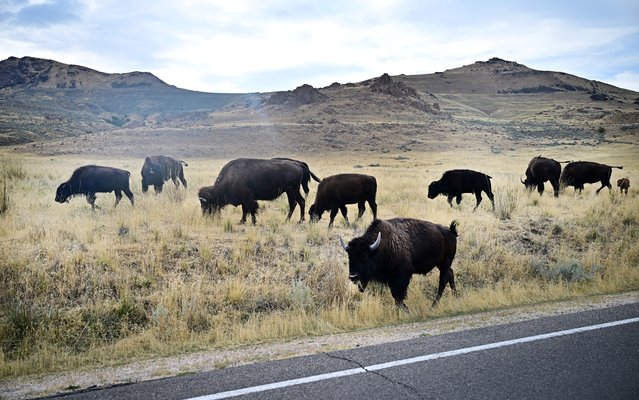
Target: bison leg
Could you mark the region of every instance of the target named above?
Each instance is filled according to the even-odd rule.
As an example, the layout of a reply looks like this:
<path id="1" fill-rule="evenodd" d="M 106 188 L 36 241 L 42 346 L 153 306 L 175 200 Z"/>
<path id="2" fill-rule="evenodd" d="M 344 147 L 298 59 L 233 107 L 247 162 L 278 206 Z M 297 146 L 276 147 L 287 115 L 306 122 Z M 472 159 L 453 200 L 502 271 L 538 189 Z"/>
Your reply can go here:
<path id="1" fill-rule="evenodd" d="M 456 204 L 459 205 L 460 205 L 460 204 L 462 200 L 462 195 L 460 194 L 459 193 L 456 197 Z"/>
<path id="2" fill-rule="evenodd" d="M 452 268 L 449 268 L 449 272 L 448 275 L 449 277 L 448 281 L 449 285 L 455 296 L 459 296 L 458 291 L 457 293 L 454 277 L 454 273 Z"/>
<path id="3" fill-rule="evenodd" d="M 249 212 L 249 206 L 243 203 L 241 206 L 242 208 L 242 216 L 240 222 L 239 220 L 239 224 L 245 224 L 246 222 L 246 218 Z"/>
<path id="4" fill-rule="evenodd" d="M 436 297 L 432 304 L 432 307 L 436 307 L 440 300 L 446 285 L 450 282 L 451 278 L 454 282 L 454 276 L 452 279 L 450 274 L 451 270 L 449 266 L 446 268 L 439 268 L 440 270 L 438 290 Z M 452 290 L 452 285 L 451 288 Z"/>
<path id="5" fill-rule="evenodd" d="M 411 279 L 412 274 L 404 274 L 395 279 L 390 285 L 391 294 L 395 301 L 396 305 L 400 308 L 407 310 L 407 308 L 403 302 L 406 297 L 407 289 Z"/>
<path id="6" fill-rule="evenodd" d="M 334 219 L 338 212 L 339 208 L 337 207 L 336 207 L 332 209 L 331 210 L 329 217 L 330 217 L 329 224 L 329 228 L 332 227 L 334 220 Z M 346 215 L 345 218 L 347 218 Z"/>
<path id="7" fill-rule="evenodd" d="M 448 195 L 447 197 L 447 201 L 449 205 L 452 209 L 452 206 L 453 208 L 452 201 L 454 197 L 453 195 Z"/>
<path id="8" fill-rule="evenodd" d="M 98 208 L 99 209 L 100 207 L 95 205 L 96 198 L 95 193 L 90 193 L 86 195 L 86 199 L 88 203 L 92 206 L 92 209 Z"/>
<path id="9" fill-rule="evenodd" d="M 537 189 L 538 189 L 538 193 L 541 195 L 543 195 L 544 189 L 544 183 L 542 182 L 543 183 L 539 183 Z"/>
<path id="10" fill-rule="evenodd" d="M 163 183 L 159 183 L 161 184 L 157 184 L 153 185 L 154 187 L 155 192 L 157 193 L 161 193 L 163 189 Z"/>
<path id="11" fill-rule="evenodd" d="M 118 207 L 117 206 L 120 202 L 122 198 L 122 194 L 121 190 L 116 190 L 114 191 L 116 199 L 115 202 L 114 207 Z"/>
<path id="12" fill-rule="evenodd" d="M 599 193 L 604 187 L 608 187 L 608 188 L 610 191 L 612 187 L 609 181 L 602 181 L 602 185 L 596 192 L 596 194 L 600 194 Z"/>
<path id="13" fill-rule="evenodd" d="M 179 179 L 182 183 L 185 189 L 187 188 L 187 181 L 184 176 L 183 170 L 180 170 L 179 177 Z"/>
<path id="14" fill-rule="evenodd" d="M 350 223 L 347 215 L 348 211 L 347 208 L 345 204 L 342 204 L 339 208 L 344 219 L 345 219 L 347 227 L 348 225 L 349 227 Z"/>
<path id="15" fill-rule="evenodd" d="M 142 180 L 142 189 L 143 193 L 146 193 L 148 190 L 148 186 L 149 186 L 146 182 L 144 178 Z"/>
<path id="16" fill-rule="evenodd" d="M 473 210 L 474 211 L 477 209 L 482 201 L 481 191 L 477 191 L 473 194 L 475 194 L 476 200 L 476 205 Z"/>
<path id="17" fill-rule="evenodd" d="M 357 219 L 359 220 L 365 212 L 365 203 L 364 201 L 358 203 L 358 214 Z"/>
<path id="18" fill-rule="evenodd" d="M 300 218 L 299 223 L 303 222 L 305 219 L 305 198 L 298 192 L 300 191 L 296 191 L 296 201 L 300 208 Z"/>
<path id="19" fill-rule="evenodd" d="M 560 188 L 559 183 L 557 180 L 550 180 L 550 182 L 553 188 L 554 193 L 554 197 L 559 197 L 559 192 Z"/>
<path id="20" fill-rule="evenodd" d="M 373 214 L 373 219 L 376 220 L 377 218 L 377 205 L 375 201 L 376 200 L 368 200 L 369 205 Z"/>
<path id="21" fill-rule="evenodd" d="M 134 203 L 134 196 L 130 189 L 126 188 L 123 191 L 130 201 L 133 207 Z"/>

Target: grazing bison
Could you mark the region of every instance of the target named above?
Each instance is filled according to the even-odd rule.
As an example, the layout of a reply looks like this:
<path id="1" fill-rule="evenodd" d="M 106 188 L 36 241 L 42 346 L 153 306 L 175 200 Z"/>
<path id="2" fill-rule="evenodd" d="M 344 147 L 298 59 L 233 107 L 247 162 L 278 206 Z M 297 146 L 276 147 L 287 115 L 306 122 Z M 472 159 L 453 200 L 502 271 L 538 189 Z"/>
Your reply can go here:
<path id="1" fill-rule="evenodd" d="M 612 187 L 610 180 L 612 172 L 612 168 L 622 169 L 622 166 L 610 166 L 594 162 L 584 161 L 578 161 L 567 164 L 561 175 L 560 182 L 562 187 L 572 186 L 581 193 L 584 188 L 584 184 L 587 184 L 601 182 L 602 186 L 595 191 L 597 195 L 604 187 L 608 187 L 610 191 Z"/>
<path id="2" fill-rule="evenodd" d="M 310 170 L 308 164 L 302 161 L 297 160 L 288 158 L 278 157 L 280 158 L 272 158 L 275 160 L 286 160 L 294 162 L 299 164 L 303 169 L 304 175 L 301 184 L 305 194 L 307 196 L 310 190 L 308 184 L 311 178 L 317 182 L 320 182 L 320 179 L 314 174 Z"/>
<path id="3" fill-rule="evenodd" d="M 340 243 L 349 256 L 349 278 L 363 293 L 369 281 L 375 281 L 388 285 L 398 307 L 406 308 L 403 302 L 407 293 L 407 289 L 413 274 L 426 274 L 436 267 L 440 270 L 437 295 L 432 305 L 436 305 L 441 297 L 447 283 L 456 294 L 454 275 L 451 265 L 456 253 L 457 235 L 457 221 L 452 221 L 449 227 L 420 220 L 404 218 L 386 220 L 374 220 L 362 236 L 352 239 L 346 246 L 340 236 Z"/>
<path id="4" fill-rule="evenodd" d="M 445 172 L 440 180 L 432 182 L 428 188 L 428 198 L 433 199 L 441 194 L 447 195 L 447 201 L 452 208 L 452 199 L 456 198 L 457 204 L 460 204 L 462 199 L 462 193 L 474 193 L 476 198 L 476 205 L 473 210 L 474 212 L 480 204 L 482 200 L 481 192 L 484 191 L 487 195 L 491 202 L 493 211 L 495 207 L 494 202 L 494 196 L 492 192 L 490 179 L 491 177 L 483 173 L 471 170 L 464 169 L 462 170 L 450 170 Z"/>
<path id="5" fill-rule="evenodd" d="M 628 178 L 622 178 L 617 180 L 617 187 L 619 187 L 622 194 L 623 193 L 625 192 L 626 196 L 627 195 L 629 187 L 630 187 L 630 182 Z"/>
<path id="6" fill-rule="evenodd" d="M 96 193 L 102 193 L 115 192 L 116 201 L 114 206 L 117 206 L 122 198 L 122 192 L 124 192 L 131 202 L 132 206 L 134 203 L 134 197 L 129 188 L 129 181 L 130 173 L 125 170 L 103 166 L 89 165 L 77 168 L 72 174 L 71 178 L 67 181 L 63 183 L 57 188 L 55 201 L 60 203 L 67 202 L 70 197 L 78 195 L 85 195 L 88 203 L 94 208 L 95 207 Z"/>
<path id="7" fill-rule="evenodd" d="M 373 214 L 373 219 L 377 219 L 377 205 L 375 201 L 376 195 L 377 185 L 375 177 L 362 174 L 339 174 L 322 179 L 318 186 L 315 203 L 310 206 L 309 211 L 309 215 L 312 221 L 320 220 L 323 212 L 330 210 L 330 217 L 329 226 L 330 228 L 339 209 L 348 224 L 349 223 L 347 215 L 346 204 L 358 204 L 358 220 L 362 216 L 365 211 L 365 202 L 368 202 L 370 208 Z"/>
<path id="8" fill-rule="evenodd" d="M 198 194 L 203 214 L 215 214 L 228 204 L 235 206 L 241 205 L 243 214 L 239 224 L 245 223 L 247 214 L 251 214 L 253 224 L 256 224 L 256 215 L 259 206 L 256 200 L 274 200 L 283 193 L 287 194 L 289 205 L 289 212 L 287 218 L 289 220 L 297 203 L 300 207 L 300 222 L 304 221 L 304 211 L 305 201 L 299 191 L 304 174 L 303 168 L 296 162 L 286 160 L 236 159 L 226 164 L 220 172 L 213 186 L 201 187 Z"/>
<path id="9" fill-rule="evenodd" d="M 142 179 L 142 189 L 145 194 L 150 186 L 154 186 L 155 192 L 157 193 L 161 192 L 165 181 L 172 180 L 176 187 L 178 186 L 178 177 L 186 189 L 187 185 L 187 182 L 184 176 L 183 166 L 189 166 L 186 162 L 169 157 L 160 155 L 161 156 L 152 156 L 146 157 L 141 171 Z"/>
<path id="10" fill-rule="evenodd" d="M 559 197 L 559 182 L 561 171 L 561 166 L 559 161 L 539 156 L 532 159 L 529 163 L 525 173 L 526 179 L 521 181 L 529 191 L 536 187 L 540 195 L 542 195 L 544 191 L 544 182 L 549 181 L 553 188 L 555 197 Z"/>

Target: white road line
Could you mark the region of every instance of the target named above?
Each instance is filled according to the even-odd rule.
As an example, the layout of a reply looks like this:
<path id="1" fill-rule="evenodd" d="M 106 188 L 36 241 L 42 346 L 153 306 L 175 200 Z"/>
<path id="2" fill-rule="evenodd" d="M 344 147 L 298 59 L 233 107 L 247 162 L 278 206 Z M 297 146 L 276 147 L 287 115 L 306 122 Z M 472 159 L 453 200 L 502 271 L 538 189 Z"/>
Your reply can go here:
<path id="1" fill-rule="evenodd" d="M 465 348 L 437 353 L 368 366 L 339 371 L 272 383 L 212 394 L 191 398 L 185 400 L 211 400 L 224 399 L 242 395 L 261 392 L 308 383 L 338 378 L 373 371 L 377 371 L 394 367 L 465 354 L 518 344 L 542 340 L 584 332 L 607 328 L 627 324 L 639 322 L 639 317 L 593 325 L 543 334 Z"/>

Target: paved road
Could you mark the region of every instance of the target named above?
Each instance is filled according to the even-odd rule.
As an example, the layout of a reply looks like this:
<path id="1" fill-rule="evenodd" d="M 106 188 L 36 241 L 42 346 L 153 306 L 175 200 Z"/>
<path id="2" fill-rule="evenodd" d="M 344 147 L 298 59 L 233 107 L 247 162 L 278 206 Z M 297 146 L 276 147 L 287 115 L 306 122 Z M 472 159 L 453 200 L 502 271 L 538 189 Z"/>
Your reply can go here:
<path id="1" fill-rule="evenodd" d="M 66 399 L 183 399 L 200 397 L 204 399 L 224 398 L 255 399 L 429 399 L 635 399 L 639 398 L 639 303 L 459 332 L 343 351 L 269 362 L 186 376 L 170 378 L 77 393 L 60 397 Z"/>

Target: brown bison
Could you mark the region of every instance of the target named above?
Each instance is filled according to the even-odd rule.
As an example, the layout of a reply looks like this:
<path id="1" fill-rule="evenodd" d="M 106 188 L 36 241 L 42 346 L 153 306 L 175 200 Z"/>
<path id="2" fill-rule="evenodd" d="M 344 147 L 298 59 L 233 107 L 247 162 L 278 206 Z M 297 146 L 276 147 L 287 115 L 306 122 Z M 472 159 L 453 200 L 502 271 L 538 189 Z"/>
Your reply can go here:
<path id="1" fill-rule="evenodd" d="M 560 183 L 562 187 L 572 186 L 581 193 L 584 188 L 584 184 L 589 183 L 587 184 L 601 182 L 602 186 L 595 191 L 597 195 L 604 187 L 608 187 L 610 191 L 612 187 L 610 180 L 612 172 L 612 168 L 622 169 L 622 166 L 610 166 L 594 162 L 584 161 L 578 161 L 567 164 L 562 173 L 560 179 Z"/>
<path id="2" fill-rule="evenodd" d="M 377 205 L 375 201 L 376 195 L 377 185 L 375 177 L 369 175 L 359 174 L 340 174 L 323 178 L 319 184 L 314 204 L 309 207 L 309 215 L 312 221 L 316 221 L 320 220 L 322 215 L 325 211 L 330 210 L 330 217 L 329 226 L 330 228 L 339 209 L 348 224 L 349 223 L 347 215 L 346 204 L 358 204 L 358 220 L 362 216 L 365 211 L 365 202 L 368 202 L 370 208 L 373 214 L 373 219 L 377 219 Z"/>
<path id="3" fill-rule="evenodd" d="M 457 204 L 460 204 L 462 199 L 462 193 L 474 193 L 476 198 L 476 205 L 473 210 L 474 212 L 482 201 L 481 193 L 483 190 L 491 201 L 493 210 L 495 208 L 493 195 L 490 180 L 492 177 L 480 172 L 466 169 L 459 169 L 457 170 L 450 170 L 445 172 L 440 180 L 432 182 L 428 188 L 428 198 L 433 199 L 441 194 L 446 195 L 448 203 L 452 208 L 452 199 L 456 198 Z"/>
<path id="4" fill-rule="evenodd" d="M 622 178 L 617 180 L 617 187 L 619 187 L 622 194 L 623 193 L 625 192 L 626 196 L 627 195 L 629 187 L 630 187 L 630 182 L 628 178 Z"/>
<path id="5" fill-rule="evenodd" d="M 243 214 L 239 224 L 245 223 L 247 215 L 251 214 L 253 224 L 256 224 L 256 214 L 258 210 L 258 200 L 274 200 L 283 193 L 287 194 L 289 205 L 289 212 L 287 217 L 288 221 L 298 203 L 300 207 L 300 222 L 304 221 L 304 213 L 305 201 L 299 191 L 304 174 L 303 168 L 296 162 L 285 160 L 279 160 L 249 159 L 243 158 L 230 161 L 221 170 L 213 186 L 201 187 L 198 194 L 203 214 L 215 214 L 228 204 L 235 206 L 241 205 Z"/>
<path id="6" fill-rule="evenodd" d="M 171 179 L 176 187 L 178 186 L 178 177 L 186 189 L 187 185 L 187 182 L 184 176 L 183 166 L 189 166 L 186 162 L 166 156 L 159 155 L 146 157 L 141 171 L 142 179 L 142 191 L 146 193 L 149 186 L 153 186 L 156 193 L 161 193 L 165 181 Z"/>
<path id="7" fill-rule="evenodd" d="M 320 179 L 311 171 L 307 163 L 297 160 L 289 158 L 280 157 L 272 159 L 276 160 L 286 160 L 298 163 L 303 169 L 304 175 L 301 184 L 305 194 L 307 196 L 310 190 L 308 184 L 311 178 L 317 182 L 320 182 Z"/>
<path id="8" fill-rule="evenodd" d="M 561 163 L 555 160 L 539 156 L 533 158 L 529 163 L 525 173 L 526 179 L 521 181 L 529 191 L 536 187 L 540 195 L 542 195 L 544 191 L 544 182 L 549 181 L 553 188 L 555 197 L 559 197 L 559 182 L 561 171 Z"/>
<path id="9" fill-rule="evenodd" d="M 386 220 L 374 220 L 363 235 L 353 239 L 346 246 L 340 236 L 340 243 L 349 256 L 349 278 L 363 293 L 369 281 L 375 281 L 388 285 L 397 306 L 405 309 L 404 301 L 407 293 L 407 289 L 413 274 L 426 274 L 436 267 L 440 270 L 438 290 L 432 306 L 438 304 L 447 283 L 456 294 L 453 270 L 451 266 L 456 253 L 457 235 L 457 221 L 452 221 L 449 227 L 420 220 L 404 218 Z"/>
<path id="10" fill-rule="evenodd" d="M 88 165 L 77 168 L 72 174 L 69 180 L 59 185 L 56 192 L 55 201 L 60 203 L 67 202 L 71 196 L 82 195 L 86 196 L 87 201 L 93 208 L 95 207 L 96 193 L 102 193 L 115 192 L 116 201 L 114 206 L 117 206 L 122 198 L 122 192 L 124 192 L 131 202 L 132 206 L 134 203 L 134 197 L 129 188 L 129 181 L 130 173 L 125 170 L 104 166 Z"/>

